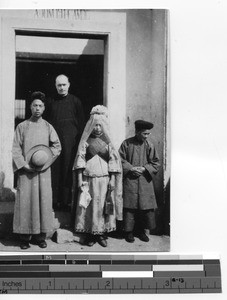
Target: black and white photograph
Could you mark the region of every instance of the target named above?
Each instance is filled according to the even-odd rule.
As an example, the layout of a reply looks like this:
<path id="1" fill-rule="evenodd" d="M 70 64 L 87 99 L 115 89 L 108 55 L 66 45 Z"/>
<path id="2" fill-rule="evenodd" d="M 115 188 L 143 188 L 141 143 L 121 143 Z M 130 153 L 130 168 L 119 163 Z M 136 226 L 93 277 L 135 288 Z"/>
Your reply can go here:
<path id="1" fill-rule="evenodd" d="M 25 253 L 34 251 L 93 252 L 111 251 L 120 252 L 168 252 L 170 248 L 170 121 L 169 72 L 169 9 L 43 9 L 24 9 L 0 10 L 1 60 L 0 130 L 1 148 L 0 197 L 0 251 Z"/>
<path id="2" fill-rule="evenodd" d="M 10 298 L 24 294 L 53 294 L 68 299 L 77 294 L 96 299 L 110 295 L 115 299 L 123 294 L 125 298 L 149 299 L 154 295 L 159 299 L 226 299 L 227 244 L 225 235 L 227 203 L 227 136 L 226 131 L 227 91 L 226 87 L 227 69 L 227 2 L 223 0 L 145 0 L 97 1 L 0 0 L 0 294 L 11 294 Z"/>

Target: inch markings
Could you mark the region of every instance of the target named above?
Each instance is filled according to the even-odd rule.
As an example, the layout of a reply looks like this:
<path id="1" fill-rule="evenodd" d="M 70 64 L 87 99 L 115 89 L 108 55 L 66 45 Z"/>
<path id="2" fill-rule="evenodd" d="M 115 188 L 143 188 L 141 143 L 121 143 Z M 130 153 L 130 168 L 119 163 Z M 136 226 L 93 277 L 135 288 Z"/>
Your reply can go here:
<path id="1" fill-rule="evenodd" d="M 221 269 L 220 262 L 216 257 L 203 259 L 202 255 L 191 256 L 163 255 L 91 255 L 78 254 L 62 255 L 54 255 L 24 255 L 18 256 L 8 255 L 0 256 L 0 294 L 55 294 L 129 294 L 133 293 L 137 294 L 200 293 L 221 293 Z"/>

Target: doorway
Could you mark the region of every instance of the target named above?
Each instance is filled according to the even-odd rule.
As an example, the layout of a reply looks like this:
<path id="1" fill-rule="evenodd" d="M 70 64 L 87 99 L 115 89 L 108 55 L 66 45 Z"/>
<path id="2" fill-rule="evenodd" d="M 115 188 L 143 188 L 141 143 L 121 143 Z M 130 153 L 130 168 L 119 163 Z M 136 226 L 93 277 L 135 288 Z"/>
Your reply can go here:
<path id="1" fill-rule="evenodd" d="M 23 33 L 16 35 L 16 64 L 15 115 L 15 126 L 25 119 L 30 118 L 30 111 L 29 102 L 32 92 L 37 91 L 41 91 L 45 93 L 47 98 L 53 96 L 56 91 L 55 86 L 55 79 L 57 75 L 64 74 L 69 77 L 70 83 L 70 93 L 75 95 L 81 99 L 83 105 L 86 121 L 89 117 L 89 114 L 92 107 L 98 104 L 104 104 L 104 49 L 106 41 L 105 37 L 88 36 L 84 37 L 78 36 L 55 36 L 27 35 Z"/>
<path id="2" fill-rule="evenodd" d="M 0 88 L 1 92 L 0 99 L 1 106 L 0 115 L 0 132 L 1 154 L 0 161 L 1 167 L 5 175 L 5 186 L 13 187 L 12 153 L 11 152 L 15 126 L 15 114 L 19 122 L 25 118 L 26 102 L 30 95 L 28 84 L 24 82 L 23 87 L 20 88 L 18 75 L 23 81 L 23 73 L 19 73 L 19 66 L 16 67 L 16 62 L 23 59 L 31 60 L 38 59 L 35 53 L 38 53 L 39 58 L 45 59 L 37 49 L 39 46 L 46 49 L 48 48 L 48 40 L 52 38 L 57 38 L 90 40 L 88 44 L 80 54 L 81 60 L 83 55 L 90 55 L 86 51 L 92 48 L 91 46 L 99 40 L 104 45 L 104 49 L 103 53 L 93 53 L 93 55 L 103 55 L 103 75 L 102 79 L 103 83 L 101 95 L 103 96 L 103 104 L 108 107 L 109 115 L 110 130 L 115 146 L 119 147 L 126 134 L 126 23 L 126 13 L 118 12 L 88 11 L 86 20 L 78 18 L 71 14 L 67 19 L 60 19 L 57 14 L 50 17 L 51 18 L 38 14 L 36 10 L 21 10 L 19 11 L 6 11 L 0 13 L 1 23 L 1 28 L 0 32 L 1 38 L 0 50 L 1 54 L 1 62 L 0 67 L 1 77 Z M 51 51 L 46 51 L 46 62 L 49 54 L 57 59 L 59 65 L 64 57 L 71 55 L 63 52 L 55 53 L 56 44 L 51 43 Z M 26 46 L 26 49 L 18 47 L 18 37 L 27 39 L 33 37 L 48 37 L 44 43 L 27 42 L 23 41 L 21 44 Z M 45 82 L 48 86 L 48 91 L 54 87 L 54 81 L 50 80 L 51 84 L 46 78 Z M 93 95 L 83 100 L 89 104 Z M 74 82 L 71 82 L 70 92 L 73 94 Z M 35 90 L 43 87 L 35 86 Z M 88 88 L 84 92 L 88 93 L 90 89 Z M 31 50 L 35 44 L 36 49 Z M 73 52 L 74 58 L 77 52 Z M 22 72 L 26 72 L 24 67 Z"/>
<path id="3" fill-rule="evenodd" d="M 104 78 L 104 39 L 83 38 L 75 36 L 73 37 L 63 37 L 35 36 L 23 35 L 16 35 L 16 78 L 15 101 L 15 127 L 20 123 L 31 116 L 30 105 L 31 94 L 35 91 L 40 91 L 44 92 L 47 98 L 52 97 L 56 93 L 55 82 L 55 78 L 60 74 L 65 74 L 69 79 L 71 83 L 69 93 L 78 96 L 82 103 L 85 115 L 85 121 L 89 120 L 89 115 L 92 107 L 99 104 L 104 104 L 103 88 Z M 14 188 L 17 181 L 16 175 L 14 175 Z M 45 112 L 43 117 L 45 118 Z"/>

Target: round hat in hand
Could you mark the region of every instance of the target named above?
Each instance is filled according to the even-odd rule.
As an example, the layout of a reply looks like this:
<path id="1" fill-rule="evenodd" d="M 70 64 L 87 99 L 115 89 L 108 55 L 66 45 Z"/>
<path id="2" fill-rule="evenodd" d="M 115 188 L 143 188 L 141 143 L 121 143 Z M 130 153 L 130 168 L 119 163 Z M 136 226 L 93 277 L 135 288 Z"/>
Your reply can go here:
<path id="1" fill-rule="evenodd" d="M 37 151 L 32 155 L 31 160 L 32 164 L 37 167 L 43 167 L 48 160 L 49 157 L 47 153 L 45 153 L 47 152 L 43 150 L 39 150 Z"/>
<path id="2" fill-rule="evenodd" d="M 48 146 L 44 145 L 40 144 L 42 145 L 37 145 L 31 148 L 27 153 L 25 159 L 26 157 L 26 160 L 30 165 L 33 168 L 37 171 L 43 171 L 45 170 L 55 161 L 56 157 L 54 157 L 52 152 L 50 148 Z"/>

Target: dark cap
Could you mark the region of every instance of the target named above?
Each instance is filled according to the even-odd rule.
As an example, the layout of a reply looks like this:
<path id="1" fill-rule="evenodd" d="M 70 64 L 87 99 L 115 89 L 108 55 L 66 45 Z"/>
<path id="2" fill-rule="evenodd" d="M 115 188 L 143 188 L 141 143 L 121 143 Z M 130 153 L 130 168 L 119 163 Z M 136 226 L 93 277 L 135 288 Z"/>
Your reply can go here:
<path id="1" fill-rule="evenodd" d="M 139 131 L 140 130 L 147 130 L 152 129 L 154 125 L 150 122 L 142 120 L 136 120 L 135 123 L 135 129 Z"/>

